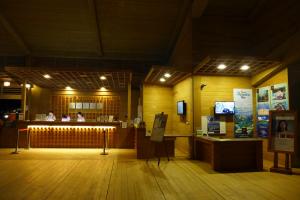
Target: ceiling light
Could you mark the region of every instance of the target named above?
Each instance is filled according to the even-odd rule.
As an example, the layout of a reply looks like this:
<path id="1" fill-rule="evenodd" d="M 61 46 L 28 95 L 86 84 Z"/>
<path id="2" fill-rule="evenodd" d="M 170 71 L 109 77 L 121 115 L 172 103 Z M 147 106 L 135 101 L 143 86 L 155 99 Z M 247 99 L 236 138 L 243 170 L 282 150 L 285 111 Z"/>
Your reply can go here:
<path id="1" fill-rule="evenodd" d="M 67 90 L 71 90 L 73 89 L 69 86 L 66 86 L 65 89 Z"/>
<path id="2" fill-rule="evenodd" d="M 106 80 L 106 77 L 105 76 L 101 76 L 100 79 L 102 80 Z"/>
<path id="3" fill-rule="evenodd" d="M 247 65 L 243 65 L 240 69 L 244 71 L 248 70 L 250 67 Z"/>
<path id="4" fill-rule="evenodd" d="M 44 74 L 43 77 L 47 79 L 50 79 L 52 77 L 48 74 Z"/>
<path id="5" fill-rule="evenodd" d="M 168 78 L 172 76 L 171 75 L 170 73 L 166 73 L 165 72 L 164 77 Z"/>
<path id="6" fill-rule="evenodd" d="M 160 78 L 160 82 L 165 82 L 166 81 L 165 78 Z"/>
<path id="7" fill-rule="evenodd" d="M 25 87 L 27 88 L 31 88 L 31 85 L 30 84 L 26 84 Z"/>
<path id="8" fill-rule="evenodd" d="M 106 91 L 106 88 L 105 87 L 101 87 L 100 90 L 101 91 Z"/>
<path id="9" fill-rule="evenodd" d="M 2 84 L 6 87 L 9 87 L 10 86 L 10 82 L 8 81 L 6 81 Z"/>
<path id="10" fill-rule="evenodd" d="M 219 64 L 217 68 L 220 70 L 226 69 L 228 67 L 224 64 L 220 64 L 220 66 Z"/>

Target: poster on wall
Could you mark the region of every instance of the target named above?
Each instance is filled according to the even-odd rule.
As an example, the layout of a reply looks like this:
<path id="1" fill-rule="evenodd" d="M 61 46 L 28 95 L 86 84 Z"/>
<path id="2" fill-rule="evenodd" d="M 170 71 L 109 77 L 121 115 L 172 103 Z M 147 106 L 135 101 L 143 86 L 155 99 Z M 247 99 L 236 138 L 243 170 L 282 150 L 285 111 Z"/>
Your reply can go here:
<path id="1" fill-rule="evenodd" d="M 258 137 L 264 137 L 264 138 L 268 137 L 269 127 L 269 121 L 270 101 L 270 87 L 261 87 L 263 88 L 259 88 L 256 90 L 257 110 L 257 126 L 256 128 Z"/>
<path id="2" fill-rule="evenodd" d="M 271 111 L 270 114 L 270 128 L 269 145 L 268 147 L 269 151 L 277 152 L 294 153 L 295 151 L 295 147 L 297 134 L 297 116 L 295 112 L 285 111 Z"/>
<path id="3" fill-rule="evenodd" d="M 235 137 L 252 137 L 253 135 L 253 108 L 252 93 L 252 89 L 235 89 L 234 88 L 233 93 L 235 104 L 234 126 L 234 133 Z"/>
<path id="4" fill-rule="evenodd" d="M 282 84 L 278 84 L 271 86 L 271 110 L 279 110 L 277 111 L 284 110 L 289 110 L 289 100 L 288 87 L 287 83 L 280 83 Z"/>
<path id="5" fill-rule="evenodd" d="M 226 132 L 226 124 L 224 119 L 220 119 L 222 118 L 219 116 L 202 116 L 201 119 L 202 129 L 203 133 L 208 134 L 225 134 Z"/>

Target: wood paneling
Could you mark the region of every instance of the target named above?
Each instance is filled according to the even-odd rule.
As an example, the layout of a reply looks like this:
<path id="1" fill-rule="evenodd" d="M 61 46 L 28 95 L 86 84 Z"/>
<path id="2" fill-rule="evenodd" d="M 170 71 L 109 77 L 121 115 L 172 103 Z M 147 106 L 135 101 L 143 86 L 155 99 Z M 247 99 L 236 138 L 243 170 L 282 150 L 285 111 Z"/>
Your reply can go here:
<path id="1" fill-rule="evenodd" d="M 120 96 L 87 96 L 67 95 L 54 95 L 56 96 L 52 96 L 51 107 L 51 108 L 59 120 L 63 113 L 64 114 L 69 114 L 72 119 L 76 119 L 77 118 L 76 113 L 78 112 L 82 112 L 86 119 L 87 120 L 95 120 L 101 115 L 112 115 L 118 118 L 120 117 Z M 102 109 L 70 109 L 69 104 L 71 103 L 99 103 L 103 105 Z"/>
<path id="2" fill-rule="evenodd" d="M 152 130 L 154 119 L 156 114 L 163 112 L 168 115 L 168 119 L 166 127 L 166 133 L 172 133 L 172 120 L 171 115 L 172 117 L 174 111 L 173 100 L 173 92 L 172 88 L 152 85 L 144 85 L 143 88 L 143 120 L 145 121 L 146 125 L 147 133 L 151 132 Z"/>
<path id="3" fill-rule="evenodd" d="M 245 88 L 252 89 L 250 78 L 246 77 L 214 76 L 194 76 L 194 113 L 195 111 L 194 125 L 196 128 L 201 126 L 201 116 L 214 115 L 213 107 L 216 101 L 233 101 L 233 88 Z M 234 125 L 232 116 L 227 116 L 225 120 L 226 120 L 226 131 L 227 135 L 233 137 Z M 201 91 L 200 87 L 201 83 L 206 85 Z"/>

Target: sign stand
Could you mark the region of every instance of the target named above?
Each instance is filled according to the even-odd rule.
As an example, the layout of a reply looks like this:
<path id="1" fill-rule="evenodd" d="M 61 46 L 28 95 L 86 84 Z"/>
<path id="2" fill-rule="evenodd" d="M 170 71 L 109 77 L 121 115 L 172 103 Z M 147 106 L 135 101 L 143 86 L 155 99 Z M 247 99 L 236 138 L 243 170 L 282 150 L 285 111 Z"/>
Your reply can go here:
<path id="1" fill-rule="evenodd" d="M 291 176 L 292 172 L 292 168 L 290 166 L 290 160 L 291 154 L 289 153 L 285 153 L 285 167 L 279 167 L 278 164 L 278 152 L 274 152 L 274 164 L 272 168 L 270 168 L 271 173 L 272 172 L 276 172 L 286 174 L 290 174 Z"/>
<path id="2" fill-rule="evenodd" d="M 155 153 L 155 155 L 158 159 L 158 167 L 160 164 L 160 157 L 161 157 L 158 152 L 157 154 L 157 149 L 159 149 L 161 143 L 164 147 L 164 149 L 169 162 L 169 157 L 167 147 L 167 145 L 164 139 L 165 128 L 166 126 L 168 115 L 167 115 L 162 112 L 163 113 L 157 114 L 156 113 L 155 118 L 153 126 L 152 133 L 150 139 L 150 141 L 154 143 Z M 146 162 L 148 162 L 149 159 L 148 158 Z"/>
<path id="3" fill-rule="evenodd" d="M 273 167 L 269 171 L 286 174 L 293 174 L 290 162 L 291 160 L 291 156 L 296 153 L 297 146 L 298 132 L 297 121 L 298 123 L 297 113 L 292 111 L 270 111 L 269 136 L 268 147 L 268 151 L 274 152 L 274 161 Z M 279 167 L 278 162 L 278 157 L 279 153 L 285 153 L 285 167 Z"/>

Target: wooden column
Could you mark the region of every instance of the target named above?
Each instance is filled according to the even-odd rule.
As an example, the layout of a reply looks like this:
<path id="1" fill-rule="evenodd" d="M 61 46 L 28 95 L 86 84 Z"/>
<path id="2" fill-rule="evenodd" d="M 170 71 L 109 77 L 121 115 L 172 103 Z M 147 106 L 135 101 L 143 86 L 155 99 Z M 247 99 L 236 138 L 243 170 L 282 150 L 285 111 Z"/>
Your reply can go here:
<path id="1" fill-rule="evenodd" d="M 23 81 L 22 90 L 21 96 L 22 102 L 22 111 L 24 119 L 25 121 L 26 119 L 26 109 L 27 101 L 26 103 L 27 97 L 26 99 L 27 95 L 26 81 Z"/>
<path id="2" fill-rule="evenodd" d="M 128 105 L 127 114 L 128 118 L 127 119 L 128 125 L 130 125 L 131 115 L 131 84 L 132 76 L 131 72 L 129 76 L 128 89 Z"/>

